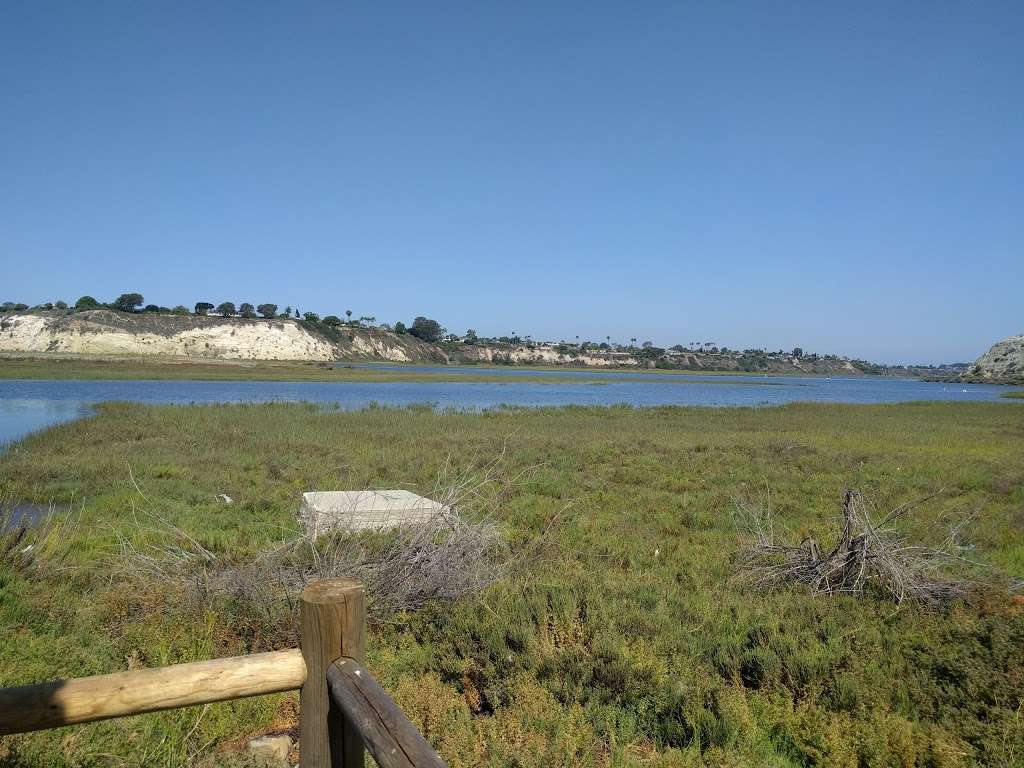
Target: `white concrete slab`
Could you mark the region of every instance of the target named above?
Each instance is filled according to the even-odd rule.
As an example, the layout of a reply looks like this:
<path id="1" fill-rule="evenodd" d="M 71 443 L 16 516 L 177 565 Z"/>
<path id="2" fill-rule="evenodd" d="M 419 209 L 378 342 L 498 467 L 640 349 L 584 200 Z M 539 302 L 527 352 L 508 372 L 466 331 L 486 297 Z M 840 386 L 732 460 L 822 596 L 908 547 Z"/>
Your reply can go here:
<path id="1" fill-rule="evenodd" d="M 405 490 L 365 490 L 361 491 L 343 491 L 309 492 L 303 494 L 298 516 L 307 534 L 314 537 L 335 530 L 386 530 L 404 525 L 437 523 L 445 519 L 450 512 L 447 506 Z"/>

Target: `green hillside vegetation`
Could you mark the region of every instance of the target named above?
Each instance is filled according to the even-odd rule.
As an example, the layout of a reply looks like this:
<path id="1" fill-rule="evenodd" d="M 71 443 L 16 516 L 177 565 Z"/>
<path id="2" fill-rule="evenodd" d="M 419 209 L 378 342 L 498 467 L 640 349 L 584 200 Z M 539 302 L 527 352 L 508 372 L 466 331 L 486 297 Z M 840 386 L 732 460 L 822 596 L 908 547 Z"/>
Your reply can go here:
<path id="1" fill-rule="evenodd" d="M 430 495 L 443 466 L 466 467 L 505 453 L 500 523 L 512 546 L 548 535 L 548 547 L 475 598 L 377 618 L 369 637 L 368 665 L 451 766 L 895 766 L 1020 765 L 1024 756 L 1024 607 L 998 584 L 947 610 L 929 611 L 876 598 L 814 597 L 796 589 L 758 593 L 735 580 L 731 557 L 743 540 L 732 520 L 733 501 L 770 491 L 780 537 L 829 539 L 845 486 L 860 488 L 884 509 L 940 491 L 920 515 L 977 514 L 964 542 L 971 556 L 1007 574 L 1024 575 L 1024 410 L 1014 404 L 917 404 L 889 406 L 793 405 L 772 409 L 630 408 L 500 409 L 482 414 L 372 408 L 354 413 L 326 412 L 308 405 L 170 406 L 103 404 L 95 416 L 31 436 L 0 455 L 0 495 L 10 500 L 73 502 L 77 510 L 65 560 L 26 570 L 0 557 L 0 684 L 9 685 L 283 647 L 294 641 L 291 617 L 218 599 L 196 607 L 167 583 L 130 581 L 119 569 L 121 536 L 138 547 L 157 543 L 138 524 L 155 514 L 189 532 L 212 551 L 242 564 L 288 535 L 302 490 L 406 488 Z M 295 695 L 279 695 L 9 738 L 0 743 L 0 764 L 23 766 L 161 766 L 229 764 L 246 736 L 295 725 Z M 921 535 L 926 525 L 914 516 L 908 532 Z"/>

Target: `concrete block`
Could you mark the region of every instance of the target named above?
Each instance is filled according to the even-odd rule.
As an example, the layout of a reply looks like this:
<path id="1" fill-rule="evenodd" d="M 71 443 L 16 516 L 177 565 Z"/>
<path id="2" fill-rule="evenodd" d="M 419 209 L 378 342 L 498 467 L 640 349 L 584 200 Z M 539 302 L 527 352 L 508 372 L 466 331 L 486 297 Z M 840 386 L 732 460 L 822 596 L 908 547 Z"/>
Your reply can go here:
<path id="1" fill-rule="evenodd" d="M 445 520 L 450 513 L 449 507 L 405 490 L 365 490 L 354 491 L 307 492 L 303 494 L 298 515 L 307 535 L 314 537 L 335 530 L 387 530 L 404 525 L 419 524 L 436 524 Z"/>

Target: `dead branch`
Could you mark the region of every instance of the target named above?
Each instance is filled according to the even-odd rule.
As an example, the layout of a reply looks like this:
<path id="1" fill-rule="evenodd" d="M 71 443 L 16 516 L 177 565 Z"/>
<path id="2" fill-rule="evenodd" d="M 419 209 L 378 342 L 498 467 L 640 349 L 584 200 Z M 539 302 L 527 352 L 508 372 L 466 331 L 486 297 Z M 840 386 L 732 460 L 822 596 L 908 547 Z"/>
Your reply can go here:
<path id="1" fill-rule="evenodd" d="M 937 546 L 912 545 L 896 525 L 918 503 L 901 505 L 880 518 L 867 499 L 855 490 L 847 489 L 844 493 L 840 531 L 834 543 L 824 551 L 814 538 L 806 538 L 798 546 L 776 542 L 770 506 L 744 501 L 736 501 L 736 519 L 749 540 L 736 558 L 741 578 L 756 588 L 765 589 L 790 584 L 803 585 L 816 594 L 862 596 L 873 591 L 882 593 L 898 604 L 907 601 L 929 606 L 938 606 L 964 596 L 971 583 L 963 574 L 966 566 L 975 565 L 958 554 L 957 548 L 964 522 L 953 525 Z"/>

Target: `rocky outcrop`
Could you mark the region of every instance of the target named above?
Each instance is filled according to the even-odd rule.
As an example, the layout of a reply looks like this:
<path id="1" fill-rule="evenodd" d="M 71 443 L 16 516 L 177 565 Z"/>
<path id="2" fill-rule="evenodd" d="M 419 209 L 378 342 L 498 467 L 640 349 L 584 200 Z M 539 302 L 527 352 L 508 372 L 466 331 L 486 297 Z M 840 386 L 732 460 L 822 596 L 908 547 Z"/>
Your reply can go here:
<path id="1" fill-rule="evenodd" d="M 1009 337 L 995 344 L 974 363 L 964 376 L 969 379 L 999 382 L 1016 382 L 1024 380 L 1024 334 Z"/>

